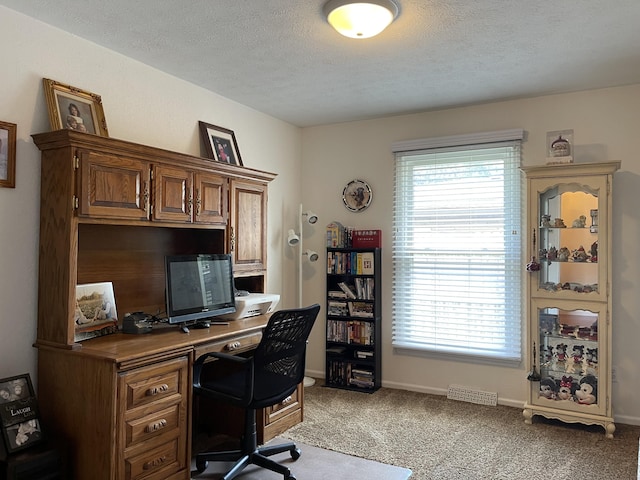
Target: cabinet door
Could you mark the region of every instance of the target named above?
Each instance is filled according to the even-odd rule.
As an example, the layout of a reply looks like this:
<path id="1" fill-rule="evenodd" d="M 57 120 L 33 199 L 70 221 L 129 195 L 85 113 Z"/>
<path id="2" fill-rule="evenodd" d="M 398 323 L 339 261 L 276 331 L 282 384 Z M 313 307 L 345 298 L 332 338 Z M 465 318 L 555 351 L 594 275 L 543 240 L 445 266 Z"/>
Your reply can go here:
<path id="1" fill-rule="evenodd" d="M 194 196 L 195 200 L 195 221 L 199 223 L 204 223 L 226 225 L 227 219 L 227 204 L 228 184 L 227 179 L 220 176 L 203 173 L 195 173 L 195 180 Z"/>
<path id="2" fill-rule="evenodd" d="M 231 199 L 230 212 L 231 218 L 229 232 L 229 251 L 233 254 L 235 272 L 261 271 L 266 268 L 266 229 L 267 207 L 267 188 L 265 184 L 240 181 L 231 181 Z"/>
<path id="3" fill-rule="evenodd" d="M 154 176 L 154 207 L 153 216 L 154 220 L 163 221 L 188 223 L 192 221 L 193 199 L 192 193 L 193 183 L 193 172 L 183 169 L 158 165 L 153 168 Z"/>
<path id="4" fill-rule="evenodd" d="M 136 220 L 149 220 L 150 167 L 147 162 L 98 152 L 79 150 L 77 154 L 78 158 L 77 192 L 78 198 L 78 216 L 82 217 L 105 218 L 114 218 Z"/>
<path id="5" fill-rule="evenodd" d="M 609 371 L 609 326 L 606 304 L 598 303 L 567 302 L 559 300 L 554 302 L 544 301 L 534 301 L 532 307 L 532 337 L 534 342 L 535 360 L 540 369 L 539 389 L 531 389 L 531 404 L 543 407 L 563 410 L 581 415 L 608 415 L 610 411 L 609 395 L 611 382 Z"/>

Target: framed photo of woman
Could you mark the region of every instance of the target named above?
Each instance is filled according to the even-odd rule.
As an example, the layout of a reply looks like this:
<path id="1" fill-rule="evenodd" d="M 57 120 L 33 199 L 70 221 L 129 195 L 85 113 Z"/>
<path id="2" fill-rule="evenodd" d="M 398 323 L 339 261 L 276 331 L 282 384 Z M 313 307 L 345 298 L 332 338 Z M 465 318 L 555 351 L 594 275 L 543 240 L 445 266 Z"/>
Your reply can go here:
<path id="1" fill-rule="evenodd" d="M 44 89 L 49 115 L 52 130 L 67 129 L 109 137 L 100 95 L 95 94 L 69 85 L 45 78 L 43 79 Z"/>
<path id="2" fill-rule="evenodd" d="M 4 122 L 0 121 L 0 187 L 15 188 L 16 151 L 16 137 L 17 125 L 12 123 Z"/>

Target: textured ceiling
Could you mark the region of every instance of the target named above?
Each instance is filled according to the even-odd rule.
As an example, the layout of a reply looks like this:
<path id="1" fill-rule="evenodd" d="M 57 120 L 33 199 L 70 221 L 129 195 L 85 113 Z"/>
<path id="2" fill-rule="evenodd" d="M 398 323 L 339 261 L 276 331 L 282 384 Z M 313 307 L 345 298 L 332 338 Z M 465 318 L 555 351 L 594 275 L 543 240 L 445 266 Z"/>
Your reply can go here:
<path id="1" fill-rule="evenodd" d="M 640 0 L 397 0 L 401 10 L 395 22 L 380 36 L 364 40 L 348 39 L 337 34 L 322 17 L 322 0 L 0 0 L 1 4 L 280 119 L 301 127 L 540 95 L 640 83 Z"/>

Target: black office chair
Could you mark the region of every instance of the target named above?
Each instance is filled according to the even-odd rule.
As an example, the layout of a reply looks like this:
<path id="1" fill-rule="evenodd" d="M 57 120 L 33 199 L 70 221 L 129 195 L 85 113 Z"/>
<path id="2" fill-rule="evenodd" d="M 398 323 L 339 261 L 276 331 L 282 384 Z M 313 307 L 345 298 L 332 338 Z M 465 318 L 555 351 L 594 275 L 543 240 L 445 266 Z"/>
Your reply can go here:
<path id="1" fill-rule="evenodd" d="M 299 309 L 281 310 L 274 313 L 269 320 L 259 344 L 250 358 L 215 352 L 204 354 L 197 359 L 194 366 L 194 394 L 229 403 L 233 405 L 245 408 L 245 427 L 240 449 L 231 451 L 198 453 L 196 457 L 196 467 L 199 474 L 207 468 L 208 461 L 236 462 L 231 470 L 223 476 L 221 480 L 232 480 L 247 466 L 252 464 L 283 474 L 284 480 L 297 480 L 287 467 L 266 457 L 287 451 L 295 461 L 300 457 L 301 452 L 292 441 L 281 445 L 257 447 L 256 409 L 272 406 L 290 396 L 304 379 L 306 344 L 320 308 L 319 304 Z M 229 362 L 241 369 L 212 380 L 201 380 L 202 369 L 205 361 L 214 356 L 218 361 Z"/>

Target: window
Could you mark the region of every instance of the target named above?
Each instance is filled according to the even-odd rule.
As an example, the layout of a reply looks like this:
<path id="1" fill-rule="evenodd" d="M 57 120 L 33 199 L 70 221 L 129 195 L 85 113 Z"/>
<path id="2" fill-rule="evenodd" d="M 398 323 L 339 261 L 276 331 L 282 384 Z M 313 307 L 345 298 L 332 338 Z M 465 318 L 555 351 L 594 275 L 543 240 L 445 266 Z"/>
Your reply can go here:
<path id="1" fill-rule="evenodd" d="M 393 346 L 402 350 L 421 351 L 508 363 L 519 363 L 521 359 L 522 291 L 522 241 L 521 233 L 523 176 L 520 170 L 522 129 L 479 135 L 447 137 L 394 144 L 395 159 L 393 267 Z"/>

